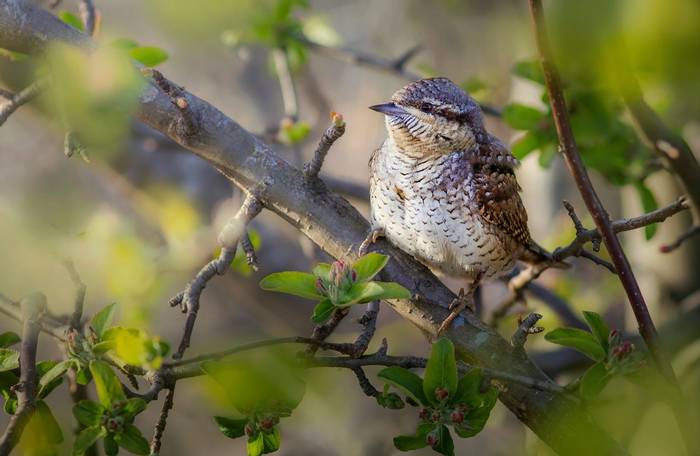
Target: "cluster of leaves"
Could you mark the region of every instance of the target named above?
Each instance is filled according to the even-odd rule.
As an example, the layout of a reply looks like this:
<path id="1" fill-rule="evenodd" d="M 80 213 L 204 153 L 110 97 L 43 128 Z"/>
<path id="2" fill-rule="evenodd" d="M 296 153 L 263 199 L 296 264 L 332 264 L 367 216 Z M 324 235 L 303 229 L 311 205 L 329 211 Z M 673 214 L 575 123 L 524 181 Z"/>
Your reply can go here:
<path id="1" fill-rule="evenodd" d="M 120 382 L 110 366 L 103 361 L 93 360 L 88 365 L 96 387 L 99 403 L 88 400 L 79 401 L 73 408 L 73 413 L 76 419 L 84 428 L 77 436 L 74 444 L 73 453 L 77 455 L 84 454 L 98 439 L 103 439 L 104 451 L 108 456 L 117 455 L 120 447 L 132 453 L 144 455 L 149 453 L 149 445 L 137 427 L 133 425 L 134 417 L 146 409 L 146 402 L 139 398 L 126 398 Z"/>
<path id="2" fill-rule="evenodd" d="M 77 420 L 84 428 L 75 440 L 74 454 L 82 454 L 98 440 L 103 438 L 105 454 L 116 455 L 120 447 L 136 454 L 149 454 L 148 443 L 133 424 L 134 417 L 146 408 L 146 402 L 137 398 L 127 399 L 120 382 L 107 360 L 112 364 L 135 366 L 151 370 L 159 368 L 170 347 L 156 337 L 151 337 L 140 330 L 110 325 L 116 310 L 116 304 L 110 304 L 94 315 L 85 331 L 69 330 L 66 345 L 67 359 L 60 362 L 44 361 L 37 364 L 38 383 L 37 410 L 28 426 L 34 426 L 39 436 L 30 443 L 27 452 L 39 454 L 56 454 L 54 446 L 64 441 L 61 429 L 44 400 L 63 380 L 63 376 L 70 370 L 74 370 L 77 384 L 86 385 L 94 381 L 99 403 L 85 400 L 75 405 L 73 412 Z M 12 387 L 18 383 L 19 353 L 9 347 L 21 340 L 15 333 L 10 332 L 0 335 L 0 392 L 5 399 L 4 409 L 10 415 L 16 411 L 17 399 Z"/>
<path id="3" fill-rule="evenodd" d="M 396 366 L 385 368 L 377 374 L 388 384 L 395 387 L 407 395 L 407 402 L 420 405 L 420 422 L 414 435 L 395 437 L 394 444 L 398 450 L 407 451 L 423 448 L 429 446 L 438 453 L 446 455 L 454 455 L 454 444 L 448 426 L 451 426 L 457 435 L 463 438 L 471 437 L 477 434 L 483 429 L 496 402 L 498 393 L 494 388 L 482 389 L 483 381 L 481 369 L 473 368 L 460 378 L 458 374 L 453 343 L 448 339 L 442 338 L 433 345 L 431 355 L 426 367 L 423 379 L 409 370 Z M 401 405 L 394 398 L 388 402 L 395 408 Z M 380 404 L 386 404 L 386 399 L 381 397 L 377 399 Z M 383 396 L 390 394 L 385 390 Z"/>
<path id="4" fill-rule="evenodd" d="M 43 383 L 37 395 L 36 409 L 31 420 L 27 425 L 27 430 L 41 429 L 41 433 L 36 433 L 30 448 L 26 448 L 27 454 L 39 454 L 50 455 L 55 454 L 54 446 L 63 442 L 63 434 L 56 420 L 44 399 L 63 381 L 61 377 L 48 382 Z M 20 337 L 14 332 L 0 333 L 0 393 L 4 400 L 4 411 L 10 415 L 15 414 L 18 404 L 16 394 L 13 388 L 19 381 L 19 352 L 10 347 L 21 341 Z M 42 361 L 37 364 L 37 376 L 43 376 L 56 365 L 56 361 Z"/>
<path id="5" fill-rule="evenodd" d="M 92 371 L 89 367 L 93 361 L 99 360 L 104 356 L 108 356 L 112 361 L 122 364 L 141 367 L 148 370 L 153 370 L 160 367 L 164 357 L 169 350 L 169 345 L 158 338 L 149 336 L 142 330 L 117 326 L 110 327 L 117 305 L 113 303 L 104 308 L 93 317 L 86 331 L 87 335 L 77 331 L 70 331 L 68 335 L 67 348 L 68 358 L 54 365 L 50 370 L 40 377 L 40 392 L 70 369 L 76 370 L 76 382 L 83 385 L 88 384 L 92 377 Z"/>
<path id="6" fill-rule="evenodd" d="M 271 274 L 262 279 L 260 285 L 262 289 L 294 295 L 318 301 L 311 318 L 314 323 L 319 324 L 329 319 L 334 310 L 348 307 L 354 304 L 366 303 L 377 300 L 388 299 L 405 299 L 410 298 L 410 292 L 399 284 L 392 282 L 371 281 L 387 264 L 390 257 L 376 253 L 369 253 L 351 264 L 344 260 L 338 260 L 331 264 L 325 263 L 320 263 L 314 268 L 312 273 L 292 271 L 280 272 Z"/>
<path id="7" fill-rule="evenodd" d="M 644 366 L 644 355 L 636 350 L 631 342 L 622 340 L 619 330 L 610 330 L 600 315 L 594 312 L 584 311 L 584 317 L 591 331 L 590 332 L 574 328 L 559 328 L 551 331 L 545 335 L 545 339 L 553 343 L 573 348 L 596 362 L 585 372 L 581 379 L 579 391 L 582 397 L 586 399 L 592 399 L 598 395 L 612 378 L 617 375 L 628 376 L 637 372 Z"/>
<path id="8" fill-rule="evenodd" d="M 649 211 L 657 207 L 656 200 L 644 181 L 655 169 L 651 164 L 654 152 L 643 144 L 631 125 L 623 120 L 624 107 L 618 96 L 610 90 L 589 81 L 572 79 L 567 81 L 566 95 L 572 127 L 585 165 L 597 171 L 616 186 L 632 185 L 637 191 L 644 210 Z M 518 103 L 508 104 L 503 111 L 503 120 L 514 129 L 525 132 L 512 146 L 512 152 L 520 160 L 535 151 L 539 151 L 539 163 L 544 167 L 549 167 L 557 152 L 557 138 L 547 94 L 544 88 L 544 77 L 538 62 L 529 60 L 517 63 L 513 69 L 513 74 L 537 85 L 542 92 L 543 109 Z M 656 232 L 656 225 L 650 225 L 644 229 L 648 240 Z"/>
<path id="9" fill-rule="evenodd" d="M 247 436 L 247 455 L 254 456 L 275 452 L 280 448 L 281 437 L 278 425 L 281 418 L 288 417 L 301 401 L 305 392 L 305 383 L 300 378 L 297 371 L 285 359 L 278 356 L 268 357 L 264 355 L 249 359 L 240 359 L 234 362 L 223 362 L 213 361 L 205 364 L 202 369 L 221 387 L 228 401 L 238 415 L 234 417 L 215 416 L 214 421 L 225 436 L 234 439 Z"/>

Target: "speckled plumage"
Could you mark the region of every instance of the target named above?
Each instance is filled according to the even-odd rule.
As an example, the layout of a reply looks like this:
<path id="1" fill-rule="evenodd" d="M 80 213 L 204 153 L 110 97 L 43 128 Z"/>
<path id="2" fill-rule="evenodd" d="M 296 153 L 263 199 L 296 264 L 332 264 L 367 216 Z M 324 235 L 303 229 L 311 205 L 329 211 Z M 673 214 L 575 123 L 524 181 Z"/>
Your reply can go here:
<path id="1" fill-rule="evenodd" d="M 435 78 L 412 83 L 395 93 L 390 103 L 372 108 L 386 114 L 388 138 L 372 156 L 370 163 L 371 216 L 373 227 L 381 229 L 390 241 L 429 266 L 450 275 L 478 278 L 493 277 L 511 269 L 518 258 L 536 260 L 544 254 L 532 241 L 527 226 L 527 215 L 519 195 L 520 188 L 513 173 L 518 162 L 501 142 L 485 130 L 481 111 L 477 103 L 447 78 Z"/>

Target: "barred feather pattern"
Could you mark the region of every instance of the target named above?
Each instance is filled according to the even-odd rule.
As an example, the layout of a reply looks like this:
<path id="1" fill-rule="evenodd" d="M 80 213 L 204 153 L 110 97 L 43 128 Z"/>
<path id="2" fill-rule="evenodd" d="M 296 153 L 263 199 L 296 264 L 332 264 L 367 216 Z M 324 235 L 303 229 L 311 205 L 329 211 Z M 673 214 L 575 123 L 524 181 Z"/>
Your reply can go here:
<path id="1" fill-rule="evenodd" d="M 520 188 L 513 172 L 518 162 L 498 139 L 489 134 L 468 149 L 447 154 L 432 154 L 422 157 L 409 155 L 400 150 L 392 136 L 371 156 L 370 167 L 371 220 L 374 227 L 383 229 L 386 237 L 394 244 L 430 267 L 449 275 L 486 278 L 499 275 L 511 269 L 516 261 L 532 243 L 527 226 L 527 216 L 519 194 Z"/>

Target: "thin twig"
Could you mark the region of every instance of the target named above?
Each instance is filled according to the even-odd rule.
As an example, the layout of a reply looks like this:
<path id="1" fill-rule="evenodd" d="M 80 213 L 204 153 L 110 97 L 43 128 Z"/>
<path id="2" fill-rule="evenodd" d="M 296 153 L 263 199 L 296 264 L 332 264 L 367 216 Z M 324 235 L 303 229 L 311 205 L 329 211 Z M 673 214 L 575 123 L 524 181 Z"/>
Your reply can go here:
<path id="1" fill-rule="evenodd" d="M 174 404 L 174 400 L 175 386 L 173 385 L 168 391 L 159 416 L 150 445 L 150 449 L 151 455 L 157 455 L 160 451 L 162 438 L 167 422 L 168 415 Z"/>
<path id="2" fill-rule="evenodd" d="M 258 271 L 259 268 L 257 255 L 254 247 L 251 241 L 247 230 L 244 231 L 241 237 L 240 244 L 246 257 L 246 262 L 254 271 Z"/>
<path id="3" fill-rule="evenodd" d="M 236 215 L 223 229 L 219 239 L 223 246 L 218 257 L 205 265 L 187 286 L 182 294 L 177 295 L 169 301 L 170 306 L 179 304 L 187 316 L 183 333 L 177 352 L 173 355 L 173 359 L 181 359 L 185 351 L 190 346 L 190 340 L 199 308 L 199 301 L 202 293 L 208 282 L 216 275 L 223 275 L 227 270 L 236 253 L 236 245 L 247 224 L 262 210 L 262 203 L 250 193 Z M 234 230 L 237 234 L 234 240 Z"/>
<path id="4" fill-rule="evenodd" d="M 76 269 L 73 262 L 67 259 L 63 264 L 67 271 L 71 280 L 74 284 L 75 288 L 74 309 L 71 315 L 70 324 L 70 328 L 77 330 L 79 330 L 82 317 L 86 293 L 86 286 L 82 281 L 79 274 Z"/>
<path id="5" fill-rule="evenodd" d="M 680 236 L 673 242 L 669 244 L 663 245 L 659 248 L 662 253 L 668 253 L 678 248 L 687 240 L 693 237 L 693 236 L 700 235 L 700 225 L 694 225 L 684 233 Z"/>
<path id="6" fill-rule="evenodd" d="M 36 406 L 35 397 L 37 390 L 38 379 L 36 365 L 36 357 L 41 318 L 46 309 L 46 297 L 40 293 L 33 293 L 22 300 L 21 304 L 23 323 L 22 340 L 20 350 L 20 375 L 19 382 L 13 387 L 18 403 L 15 414 L 11 417 L 4 434 L 0 438 L 0 456 L 7 456 L 18 442 L 26 425 L 34 412 Z"/>
<path id="7" fill-rule="evenodd" d="M 542 315 L 537 313 L 531 313 L 521 321 L 517 329 L 511 338 L 511 345 L 517 349 L 523 349 L 528 335 L 542 332 L 545 329 L 534 325 L 542 318 Z"/>
<path id="8" fill-rule="evenodd" d="M 314 153 L 312 160 L 304 166 L 304 177 L 307 181 L 311 181 L 317 178 L 327 154 L 334 143 L 344 134 L 346 125 L 341 114 L 333 112 L 331 116 L 332 125 L 325 130 Z"/>
<path id="9" fill-rule="evenodd" d="M 31 84 L 19 92 L 15 94 L 6 102 L 0 105 L 0 126 L 2 126 L 5 122 L 18 108 L 34 99 L 47 84 L 46 80 L 40 79 Z"/>
<path id="10" fill-rule="evenodd" d="M 302 36 L 297 38 L 310 48 L 311 50 L 343 62 L 353 65 L 363 66 L 388 73 L 410 81 L 415 81 L 421 79 L 420 75 L 407 69 L 406 66 L 421 49 L 420 45 L 415 46 L 410 48 L 404 52 L 396 59 L 388 59 L 369 53 L 358 50 L 345 47 L 336 47 L 326 46 Z M 499 118 L 502 114 L 500 110 L 490 105 L 481 104 L 481 108 L 484 113 Z"/>
<path id="11" fill-rule="evenodd" d="M 292 76 L 287 53 L 284 49 L 276 48 L 272 50 L 272 54 L 276 72 L 280 86 L 284 108 L 285 118 L 293 122 L 297 122 L 299 115 L 298 100 L 296 90 Z"/>
<path id="12" fill-rule="evenodd" d="M 564 200 L 564 205 L 576 229 L 576 236 L 569 245 L 555 249 L 552 255 L 554 262 L 560 262 L 571 257 L 583 256 L 615 272 L 614 266 L 597 257 L 585 251 L 583 247 L 590 242 L 595 246 L 601 242 L 601 236 L 597 228 L 585 229 L 571 204 Z M 521 297 L 524 290 L 546 270 L 552 267 L 550 263 L 544 262 L 528 266 L 508 281 L 509 292 L 496 307 L 491 316 L 490 324 L 494 326 L 505 316 L 512 307 Z M 681 197 L 672 203 L 663 207 L 637 217 L 618 220 L 611 222 L 614 233 L 618 233 L 641 228 L 651 224 L 663 222 L 669 217 L 689 208 L 685 198 Z"/>
<path id="13" fill-rule="evenodd" d="M 579 191 L 599 231 L 623 286 L 626 292 L 641 334 L 649 348 L 660 372 L 673 384 L 678 384 L 669 361 L 661 352 L 656 329 L 636 279 L 607 213 L 592 184 L 580 156 L 569 119 L 569 115 L 558 71 L 552 59 L 544 17 L 541 0 L 529 0 L 530 8 L 546 86 L 556 129 L 559 138 L 560 150 L 575 181 Z"/>
<path id="14" fill-rule="evenodd" d="M 81 0 L 80 2 L 79 9 L 86 33 L 91 36 L 95 36 L 96 26 L 96 13 L 94 5 L 92 0 Z"/>
<path id="15" fill-rule="evenodd" d="M 337 327 L 342 320 L 346 317 L 349 312 L 349 307 L 344 308 L 340 308 L 333 311 L 329 320 L 322 325 L 315 326 L 312 332 L 311 339 L 312 339 L 318 342 L 323 342 Z M 320 348 L 316 345 L 308 347 L 307 354 L 313 354 Z"/>
<path id="16" fill-rule="evenodd" d="M 359 385 L 364 393 L 369 397 L 376 397 L 381 394 L 371 383 L 361 367 L 355 367 L 350 370 L 356 375 Z"/>

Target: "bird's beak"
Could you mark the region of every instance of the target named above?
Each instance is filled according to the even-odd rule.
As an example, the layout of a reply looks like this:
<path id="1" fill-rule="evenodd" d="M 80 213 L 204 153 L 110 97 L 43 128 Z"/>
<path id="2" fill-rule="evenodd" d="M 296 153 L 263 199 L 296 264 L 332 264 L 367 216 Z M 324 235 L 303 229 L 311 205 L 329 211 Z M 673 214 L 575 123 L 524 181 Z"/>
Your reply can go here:
<path id="1" fill-rule="evenodd" d="M 371 106 L 370 105 L 369 109 L 379 112 L 388 116 L 399 116 L 408 114 L 408 112 L 399 106 L 392 102 L 385 103 Z"/>

